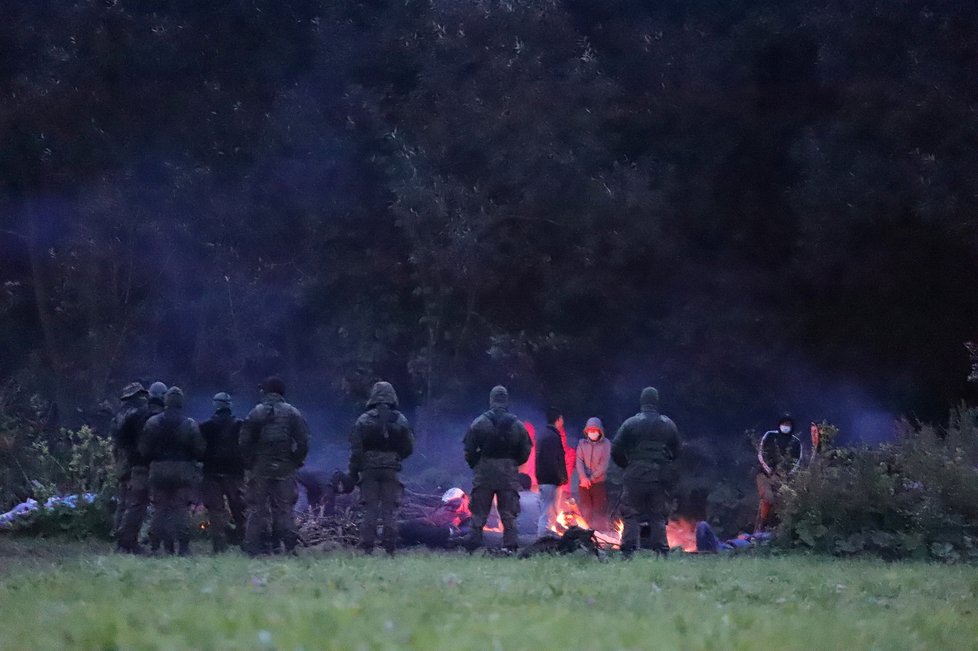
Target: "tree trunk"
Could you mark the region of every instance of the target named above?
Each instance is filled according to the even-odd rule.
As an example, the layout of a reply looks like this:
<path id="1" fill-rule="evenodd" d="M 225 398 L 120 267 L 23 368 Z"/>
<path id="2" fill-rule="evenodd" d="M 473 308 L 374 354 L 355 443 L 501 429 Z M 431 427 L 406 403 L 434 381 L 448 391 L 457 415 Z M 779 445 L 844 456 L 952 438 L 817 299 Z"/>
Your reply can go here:
<path id="1" fill-rule="evenodd" d="M 62 409 L 64 406 L 64 388 L 59 378 L 64 367 L 60 355 L 56 339 L 56 328 L 49 304 L 49 296 L 44 271 L 44 253 L 38 240 L 37 219 L 36 206 L 31 203 L 27 207 L 28 247 L 31 271 L 31 281 L 44 343 L 45 356 L 50 366 L 50 385 L 56 401 Z"/>

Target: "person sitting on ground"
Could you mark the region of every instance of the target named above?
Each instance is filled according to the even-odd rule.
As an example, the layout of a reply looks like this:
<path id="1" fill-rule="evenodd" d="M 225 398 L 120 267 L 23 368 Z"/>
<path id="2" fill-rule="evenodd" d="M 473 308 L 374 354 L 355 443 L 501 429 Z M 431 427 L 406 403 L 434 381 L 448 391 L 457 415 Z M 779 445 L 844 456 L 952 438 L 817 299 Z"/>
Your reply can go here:
<path id="1" fill-rule="evenodd" d="M 697 553 L 716 553 L 736 550 L 770 542 L 774 536 L 769 532 L 763 532 L 751 534 L 743 533 L 732 539 L 721 541 L 707 522 L 701 521 L 696 524 L 695 532 Z"/>
<path id="2" fill-rule="evenodd" d="M 296 504 L 296 511 L 311 510 L 314 514 L 326 517 L 333 516 L 335 509 L 335 497 L 338 491 L 338 481 L 337 476 L 344 477 L 343 473 L 337 471 L 332 474 L 321 468 L 307 465 L 296 472 L 296 480 L 299 491 L 299 498 Z"/>
<path id="3" fill-rule="evenodd" d="M 467 534 L 472 514 L 469 507 L 470 501 L 469 497 L 461 488 L 455 487 L 450 489 L 443 494 L 440 504 L 424 517 L 402 522 L 399 527 L 400 542 L 405 545 L 423 545 L 434 548 L 447 548 Z"/>

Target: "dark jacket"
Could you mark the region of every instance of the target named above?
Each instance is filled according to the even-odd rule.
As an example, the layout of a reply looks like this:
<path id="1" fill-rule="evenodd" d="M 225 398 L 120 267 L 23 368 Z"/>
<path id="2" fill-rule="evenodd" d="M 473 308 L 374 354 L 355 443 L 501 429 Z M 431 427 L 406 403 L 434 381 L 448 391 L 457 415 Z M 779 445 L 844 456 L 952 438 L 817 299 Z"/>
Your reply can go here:
<path id="1" fill-rule="evenodd" d="M 113 420 L 111 433 L 118 476 L 125 477 L 133 467 L 146 467 L 148 463 L 139 452 L 138 445 L 145 425 L 152 414 L 146 405 L 135 405 L 122 410 Z"/>
<path id="2" fill-rule="evenodd" d="M 309 435 L 308 425 L 297 408 L 286 402 L 280 394 L 267 393 L 260 404 L 253 408 L 241 427 L 239 443 L 245 466 L 254 476 L 272 479 L 282 479 L 290 477 L 303 464 L 308 453 Z"/>
<path id="3" fill-rule="evenodd" d="M 536 445 L 536 475 L 538 484 L 547 485 L 565 485 L 568 481 L 566 462 L 566 453 L 559 432 L 554 425 L 548 425 L 537 438 Z"/>
<path id="4" fill-rule="evenodd" d="M 776 474 L 784 478 L 796 469 L 801 459 L 802 448 L 800 438 L 793 432 L 783 433 L 778 430 L 774 430 L 765 433 L 760 442 L 758 455 L 759 471 L 769 476 Z"/>
<path id="5" fill-rule="evenodd" d="M 199 429 L 206 443 L 206 448 L 203 460 L 203 472 L 205 476 L 216 476 L 220 475 L 241 477 L 244 473 L 244 464 L 239 445 L 240 431 L 243 423 L 242 419 L 234 418 L 228 409 L 216 412 L 212 418 L 200 424 Z"/>
<path id="6" fill-rule="evenodd" d="M 463 441 L 465 460 L 471 468 L 476 468 L 480 461 L 487 459 L 506 459 L 514 461 L 517 466 L 526 463 L 533 445 L 526 429 L 517 417 L 509 413 L 505 406 L 495 406 L 474 420 L 466 433 Z"/>
<path id="7" fill-rule="evenodd" d="M 624 470 L 624 481 L 629 482 L 657 482 L 672 483 L 675 479 L 674 461 L 679 456 L 681 449 L 681 440 L 676 426 L 672 420 L 658 412 L 658 397 L 653 388 L 643 391 L 641 412 L 626 420 L 619 429 L 612 444 L 612 460 Z"/>
<path id="8" fill-rule="evenodd" d="M 162 413 L 152 417 L 147 421 L 139 442 L 139 452 L 151 465 L 160 462 L 176 462 L 192 464 L 202 459 L 205 451 L 205 442 L 195 421 L 182 415 L 182 410 L 169 408 Z"/>
<path id="9" fill-rule="evenodd" d="M 378 382 L 373 388 L 367 404 L 367 411 L 360 416 L 354 426 L 350 439 L 351 451 L 349 469 L 351 476 L 355 477 L 366 470 L 389 469 L 399 471 L 403 460 L 409 457 L 413 452 L 414 438 L 410 425 L 402 413 L 397 410 L 398 400 L 393 386 L 386 382 Z"/>

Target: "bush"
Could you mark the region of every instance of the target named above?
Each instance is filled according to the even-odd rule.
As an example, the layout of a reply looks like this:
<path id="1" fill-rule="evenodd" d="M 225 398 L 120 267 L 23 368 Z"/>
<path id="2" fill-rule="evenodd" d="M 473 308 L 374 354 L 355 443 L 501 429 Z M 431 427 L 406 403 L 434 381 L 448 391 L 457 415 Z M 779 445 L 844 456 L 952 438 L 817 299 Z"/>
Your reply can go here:
<path id="1" fill-rule="evenodd" d="M 15 521 L 11 528 L 11 532 L 16 535 L 45 538 L 66 538 L 80 540 L 91 538 L 109 539 L 113 526 L 113 515 L 115 504 L 108 493 L 102 492 L 91 504 L 80 499 L 74 508 L 60 504 L 50 508 L 40 508 L 29 515 Z"/>
<path id="2" fill-rule="evenodd" d="M 978 560 L 978 412 L 962 408 L 953 413 L 948 427 L 942 430 L 929 426 L 906 427 L 895 443 L 874 448 L 864 447 L 829 451 L 818 457 L 783 490 L 782 520 L 778 537 L 781 544 L 837 555 L 874 554 L 890 559 L 907 558 L 931 558 L 945 561 Z"/>

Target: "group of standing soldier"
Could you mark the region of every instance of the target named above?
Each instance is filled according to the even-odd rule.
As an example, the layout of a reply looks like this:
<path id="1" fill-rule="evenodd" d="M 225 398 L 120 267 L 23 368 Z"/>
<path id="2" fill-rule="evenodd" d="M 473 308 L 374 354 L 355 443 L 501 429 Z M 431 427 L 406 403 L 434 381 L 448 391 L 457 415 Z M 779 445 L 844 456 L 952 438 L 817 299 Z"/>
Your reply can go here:
<path id="1" fill-rule="evenodd" d="M 190 554 L 191 523 L 189 511 L 199 485 L 201 500 L 208 510 L 214 550 L 220 552 L 228 547 L 226 500 L 238 536 L 244 531 L 243 549 L 252 554 L 282 547 L 289 553 L 298 544 L 292 512 L 296 497 L 294 473 L 303 463 L 308 452 L 309 430 L 299 411 L 285 401 L 285 386 L 281 379 L 272 376 L 261 383 L 262 400 L 243 421 L 232 416 L 230 395 L 222 392 L 214 396 L 214 416 L 200 425 L 183 414 L 184 396 L 180 388 L 154 383 L 148 390 L 138 383 L 129 384 L 121 393 L 122 408 L 113 425 L 113 440 L 118 471 L 119 491 L 114 531 L 119 551 L 136 554 L 143 553 L 138 537 L 150 502 L 154 510 L 149 530 L 150 552 Z M 198 484 L 197 467 L 202 461 L 202 476 Z"/>
<path id="2" fill-rule="evenodd" d="M 189 511 L 199 485 L 200 499 L 208 511 L 214 552 L 221 552 L 233 541 L 250 554 L 282 550 L 292 552 L 298 541 L 293 513 L 297 496 L 295 474 L 307 457 L 310 431 L 301 413 L 286 401 L 284 381 L 272 376 L 261 384 L 262 400 L 243 420 L 233 417 L 230 396 L 224 392 L 214 396 L 214 416 L 199 425 L 183 414 L 183 391 L 155 382 L 148 390 L 136 382 L 126 387 L 121 396 L 122 408 L 114 423 L 113 437 L 119 471 L 119 505 L 116 517 L 116 536 L 120 552 L 142 553 L 138 537 L 149 503 L 155 508 L 149 531 L 150 551 L 189 554 L 191 529 Z M 676 424 L 658 412 L 658 392 L 650 387 L 642 390 L 639 413 L 624 422 L 612 442 L 608 442 L 599 419 L 590 419 L 576 456 L 582 502 L 595 519 L 607 510 L 606 477 L 609 457 L 624 470 L 624 488 L 621 503 L 624 526 L 622 550 L 627 557 L 637 550 L 641 523 L 651 526 L 653 550 L 668 552 L 665 530 L 675 472 L 673 466 L 681 447 Z M 397 474 L 414 449 L 412 426 L 401 412 L 393 385 L 379 381 L 372 389 L 365 411 L 356 421 L 350 439 L 349 475 L 343 483 L 349 490 L 358 485 L 362 504 L 361 547 L 368 554 L 375 548 L 378 524 L 382 524 L 382 546 L 393 554 L 398 542 L 396 514 L 404 490 Z M 473 471 L 470 530 L 464 545 L 472 551 L 483 545 L 483 531 L 495 500 L 503 530 L 503 549 L 513 551 L 518 545 L 517 517 L 520 512 L 520 466 L 527 462 L 534 444 L 523 422 L 510 412 L 507 388 L 498 385 L 490 392 L 489 409 L 473 421 L 463 438 L 464 458 Z M 553 510 L 558 486 L 567 482 L 559 411 L 549 410 L 547 427 L 537 441 L 537 476 L 541 492 L 541 527 Z M 228 541 L 228 508 L 237 539 Z M 202 462 L 202 476 L 198 485 L 197 465 Z"/>

